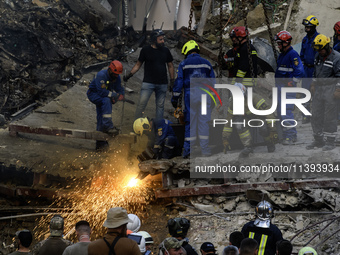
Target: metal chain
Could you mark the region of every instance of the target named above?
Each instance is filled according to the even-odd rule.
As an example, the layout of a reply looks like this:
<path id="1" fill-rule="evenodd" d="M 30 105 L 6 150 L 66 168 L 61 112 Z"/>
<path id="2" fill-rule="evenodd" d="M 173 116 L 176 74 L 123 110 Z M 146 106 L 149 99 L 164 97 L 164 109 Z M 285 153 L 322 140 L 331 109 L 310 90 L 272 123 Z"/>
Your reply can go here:
<path id="1" fill-rule="evenodd" d="M 192 26 L 192 22 L 193 14 L 194 10 L 192 1 L 191 0 L 191 5 L 189 17 L 188 31 L 191 32 Z"/>
<path id="2" fill-rule="evenodd" d="M 274 56 L 277 63 L 277 57 L 278 59 L 277 52 L 275 46 L 275 44 L 272 32 L 271 30 L 269 18 L 265 7 L 265 5 L 263 2 L 263 10 L 265 15 L 266 23 L 269 34 L 269 36 L 271 43 L 274 54 Z"/>
<path id="3" fill-rule="evenodd" d="M 255 77 L 254 73 L 254 69 L 252 57 L 252 51 L 250 45 L 250 43 L 249 34 L 246 38 L 246 40 L 248 51 L 249 64 L 251 76 L 252 78 L 253 87 L 255 84 L 255 82 L 254 77 Z M 248 31 L 247 20 L 247 13 L 245 8 L 244 11 L 244 23 L 246 31 Z"/>
<path id="4" fill-rule="evenodd" d="M 223 23 L 223 12 L 222 8 L 223 4 L 223 0 L 220 0 L 220 25 L 221 29 L 220 34 L 220 42 L 219 55 L 217 56 L 221 56 L 222 55 L 223 45 L 223 33 L 222 29 Z M 218 78 L 222 78 L 222 62 L 219 66 L 218 70 L 219 70 L 218 74 Z"/>

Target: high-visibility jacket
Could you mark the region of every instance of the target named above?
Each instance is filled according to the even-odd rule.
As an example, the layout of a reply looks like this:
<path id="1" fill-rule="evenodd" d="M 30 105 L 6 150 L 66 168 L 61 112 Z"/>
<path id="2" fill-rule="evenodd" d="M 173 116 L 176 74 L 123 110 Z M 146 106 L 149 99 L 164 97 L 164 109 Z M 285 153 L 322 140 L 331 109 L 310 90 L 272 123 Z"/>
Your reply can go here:
<path id="1" fill-rule="evenodd" d="M 254 239 L 258 242 L 259 246 L 258 255 L 275 255 L 276 253 L 276 242 L 281 240 L 283 239 L 282 234 L 282 233 L 276 225 L 272 224 L 271 223 L 269 228 L 261 228 L 254 225 L 254 221 L 253 221 L 246 223 L 243 227 L 241 231 L 243 234 L 245 238 L 250 238 Z"/>

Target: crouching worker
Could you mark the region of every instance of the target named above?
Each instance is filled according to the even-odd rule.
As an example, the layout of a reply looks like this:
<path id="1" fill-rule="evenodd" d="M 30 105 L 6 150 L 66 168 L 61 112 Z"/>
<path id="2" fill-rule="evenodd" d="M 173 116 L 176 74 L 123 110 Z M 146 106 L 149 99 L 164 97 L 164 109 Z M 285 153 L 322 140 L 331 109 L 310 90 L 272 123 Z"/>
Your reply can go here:
<path id="1" fill-rule="evenodd" d="M 263 138 L 266 144 L 268 152 L 270 153 L 275 151 L 275 145 L 278 141 L 278 136 L 276 127 L 273 119 L 275 119 L 273 114 L 266 116 L 256 116 L 251 113 L 246 102 L 248 102 L 246 98 L 244 102 L 245 115 L 233 115 L 233 98 L 230 96 L 227 118 L 226 117 L 227 122 L 224 127 L 223 131 L 222 136 L 225 152 L 230 149 L 230 145 L 229 145 L 233 131 L 234 126 L 244 148 L 238 156 L 242 158 L 250 156 L 248 155 L 253 152 L 253 144 L 252 137 L 250 131 L 250 127 L 246 124 L 242 123 L 248 123 L 248 120 L 255 119 L 261 119 L 258 121 L 262 121 L 262 125 L 260 125 L 259 132 Z M 253 92 L 253 103 L 254 107 L 258 110 L 265 110 L 269 109 L 269 107 L 264 99 L 257 93 Z M 234 83 L 242 92 L 245 97 L 249 96 L 248 95 L 247 89 L 243 84 L 239 83 Z M 253 122 L 252 125 L 259 125 Z"/>
<path id="2" fill-rule="evenodd" d="M 114 125 L 112 121 L 112 105 L 119 101 L 123 101 L 125 92 L 123 87 L 121 85 L 121 79 L 119 75 L 122 73 L 123 69 L 121 62 L 115 60 L 110 63 L 108 70 L 100 70 L 90 84 L 88 89 L 87 94 L 89 100 L 96 105 L 97 119 L 97 130 L 108 134 L 112 136 L 118 135 L 119 131 Z M 108 146 L 107 141 L 97 141 L 96 146 L 96 150 L 102 149 Z"/>
<path id="3" fill-rule="evenodd" d="M 169 120 L 163 119 L 158 120 L 154 119 L 148 120 L 150 119 L 146 118 L 139 118 L 134 122 L 133 127 L 134 131 L 137 135 L 141 135 L 146 134 L 148 137 L 148 147 L 151 147 L 154 154 L 154 159 L 169 159 L 181 155 L 180 145 L 176 136 L 170 124 L 173 124 Z"/>

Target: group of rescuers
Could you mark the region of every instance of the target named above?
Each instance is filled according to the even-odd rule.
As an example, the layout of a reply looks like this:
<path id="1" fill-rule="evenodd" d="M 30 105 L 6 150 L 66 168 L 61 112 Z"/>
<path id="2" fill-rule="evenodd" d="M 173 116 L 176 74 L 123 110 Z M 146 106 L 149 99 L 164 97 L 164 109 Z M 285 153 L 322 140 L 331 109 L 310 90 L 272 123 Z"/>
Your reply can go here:
<path id="1" fill-rule="evenodd" d="M 200 51 L 199 45 L 193 40 L 186 42 L 182 49 L 185 59 L 179 64 L 176 78 L 175 75 L 172 56 L 168 48 L 164 46 L 164 32 L 159 29 L 154 29 L 150 37 L 151 44 L 142 48 L 137 62 L 128 74 L 123 76 L 124 83 L 128 81 L 140 68 L 144 63 L 144 77 L 136 110 L 133 126 L 133 130 L 137 135 L 147 134 L 154 152 L 155 158 L 171 158 L 180 155 L 184 158 L 188 158 L 195 143 L 200 147 L 202 156 L 211 156 L 211 150 L 209 144 L 209 125 L 213 104 L 212 98 L 207 96 L 206 113 L 202 114 L 201 109 L 202 93 L 207 90 L 201 88 L 205 86 L 213 90 L 215 75 L 212 65 L 199 55 Z M 307 35 L 303 38 L 300 55 L 291 47 L 292 37 L 288 31 L 281 31 L 274 36 L 280 52 L 275 73 L 275 84 L 278 93 L 277 113 L 266 116 L 254 116 L 249 110 L 245 99 L 245 115 L 233 115 L 232 100 L 230 96 L 226 120 L 228 120 L 223 129 L 222 136 L 225 151 L 231 148 L 230 143 L 233 134 L 237 133 L 244 148 L 240 153 L 239 157 L 248 157 L 253 151 L 253 141 L 249 126 L 242 124 L 244 120 L 253 118 L 257 119 L 262 118 L 264 123 L 259 131 L 264 140 L 269 152 L 275 152 L 275 143 L 279 142 L 277 127 L 271 120 L 275 119 L 285 123 L 282 128 L 282 137 L 281 141 L 283 145 L 291 145 L 297 141 L 297 132 L 294 117 L 294 104 L 286 104 L 286 115 L 281 114 L 281 90 L 286 87 L 295 88 L 300 81 L 302 88 L 309 90 L 312 96 L 312 105 L 308 102 L 304 103 L 305 108 L 312 112 L 312 116 L 303 116 L 302 124 L 311 122 L 314 139 L 305 149 L 321 148 L 325 151 L 334 149 L 337 130 L 340 89 L 340 27 L 340 20 L 334 26 L 333 49 L 330 44 L 330 38 L 317 32 L 318 20 L 313 14 L 302 20 Z M 253 99 L 253 107 L 258 110 L 268 110 L 271 105 L 256 89 L 258 71 L 257 64 L 257 51 L 249 39 L 249 33 L 245 26 L 239 26 L 233 28 L 229 34 L 234 47 L 224 55 L 219 57 L 222 68 L 227 69 L 231 84 L 237 86 L 246 98 L 248 93 Z M 125 100 L 125 93 L 120 76 L 123 70 L 122 63 L 114 59 L 108 69 L 100 71 L 91 83 L 87 94 L 90 101 L 96 105 L 97 113 L 97 130 L 113 135 L 119 134 L 119 130 L 112 123 L 112 104 Z M 183 149 L 180 145 L 169 120 L 163 118 L 165 96 L 168 89 L 168 83 L 167 70 L 170 77 L 169 82 L 172 93 L 171 103 L 175 109 L 180 105 L 184 93 L 184 115 L 185 129 Z M 142 117 L 150 96 L 155 91 L 156 111 L 155 118 Z M 97 141 L 97 150 L 108 145 L 106 141 Z M 289 92 L 285 94 L 287 99 L 296 99 L 296 93 Z"/>
<path id="2" fill-rule="evenodd" d="M 168 232 L 169 236 L 159 243 L 158 249 L 153 248 L 154 241 L 151 235 L 145 231 L 139 231 L 141 227 L 141 222 L 138 216 L 134 214 L 128 214 L 124 208 L 120 207 L 115 207 L 108 210 L 106 220 L 102 226 L 108 230 L 103 237 L 93 241 L 91 239 L 91 228 L 89 222 L 85 220 L 78 221 L 75 225 L 75 231 L 78 242 L 74 243 L 64 238 L 64 219 L 61 215 L 57 214 L 52 217 L 49 225 L 50 235 L 48 238 L 37 243 L 30 249 L 33 238 L 32 234 L 28 229 L 17 231 L 16 236 L 16 246 L 18 250 L 8 255 L 124 255 L 198 255 L 194 247 L 189 242 L 187 235 L 190 225 L 190 220 L 183 218 L 170 218 L 167 223 Z M 268 201 L 263 200 L 257 204 L 255 211 L 255 219 L 245 224 L 240 231 L 235 231 L 229 234 L 229 240 L 228 244 L 223 250 L 222 255 L 291 255 L 294 247 L 290 241 L 283 239 L 282 233 L 278 227 L 271 222 L 273 215 L 273 207 Z M 200 251 L 201 255 L 217 255 L 213 240 L 206 240 L 200 247 Z M 304 247 L 299 250 L 298 255 L 317 255 L 316 249 L 309 247 Z"/>

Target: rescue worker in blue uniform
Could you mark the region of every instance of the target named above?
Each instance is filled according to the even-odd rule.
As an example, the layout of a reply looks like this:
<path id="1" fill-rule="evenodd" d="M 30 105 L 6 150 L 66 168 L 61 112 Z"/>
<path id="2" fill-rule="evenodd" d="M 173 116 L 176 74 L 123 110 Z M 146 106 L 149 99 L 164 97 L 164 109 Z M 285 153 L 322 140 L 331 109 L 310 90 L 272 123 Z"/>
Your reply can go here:
<path id="1" fill-rule="evenodd" d="M 277 61 L 277 68 L 275 74 L 275 82 L 278 89 L 278 99 L 277 114 L 281 121 L 284 121 L 284 125 L 288 127 L 283 127 L 283 138 L 282 145 L 288 145 L 293 144 L 297 139 L 297 132 L 295 127 L 294 116 L 293 112 L 294 108 L 294 104 L 286 104 L 286 115 L 282 115 L 281 110 L 281 89 L 284 87 L 296 87 L 297 84 L 304 75 L 304 71 L 302 63 L 300 58 L 297 52 L 293 49 L 291 45 L 292 37 L 290 33 L 286 31 L 281 31 L 275 36 L 275 40 L 281 53 L 280 54 Z M 296 98 L 296 93 L 286 93 L 287 99 L 292 99 Z"/>
<path id="2" fill-rule="evenodd" d="M 97 119 L 97 130 L 108 134 L 113 136 L 117 135 L 119 131 L 114 125 L 112 121 L 112 105 L 119 101 L 123 101 L 125 92 L 123 87 L 121 85 L 121 79 L 119 75 L 123 72 L 123 67 L 120 61 L 114 60 L 110 64 L 108 69 L 103 70 L 99 71 L 95 77 L 90 84 L 88 89 L 87 94 L 89 100 L 96 105 Z M 107 146 L 109 144 L 105 141 L 97 141 L 96 146 L 96 150 L 101 149 Z"/>
<path id="3" fill-rule="evenodd" d="M 311 92 L 313 96 L 312 101 L 313 99 L 312 109 L 313 113 L 311 122 L 313 131 L 314 141 L 305 148 L 307 149 L 322 148 L 323 151 L 328 151 L 335 148 L 335 140 L 337 133 L 337 121 L 338 105 L 340 97 L 340 53 L 334 50 L 330 46 L 330 38 L 321 34 L 314 39 L 313 46 L 318 52 L 315 58 L 315 70 L 313 76 L 313 82 L 311 86 Z"/>
<path id="4" fill-rule="evenodd" d="M 333 30 L 334 28 L 333 44 L 333 49 L 339 52 L 340 52 L 340 21 L 339 21 L 334 25 L 334 26 Z"/>
<path id="5" fill-rule="evenodd" d="M 180 156 L 181 152 L 179 142 L 171 126 L 172 122 L 166 119 L 152 119 L 150 120 L 146 117 L 140 118 L 134 121 L 133 127 L 134 131 L 137 135 L 141 135 L 146 134 L 148 137 L 148 144 L 147 146 L 152 148 L 154 155 L 154 159 L 169 159 L 178 156 Z"/>
<path id="6" fill-rule="evenodd" d="M 310 87 L 312 80 L 314 69 L 314 59 L 317 52 L 312 48 L 312 44 L 315 38 L 319 34 L 316 29 L 319 24 L 318 19 L 314 15 L 310 15 L 305 19 L 303 19 L 302 23 L 305 27 L 305 31 L 307 34 L 302 40 L 300 56 L 301 60 L 303 64 L 305 76 L 302 80 L 302 88 L 310 90 Z M 303 115 L 302 124 L 310 123 L 310 116 Z M 307 110 L 310 110 L 310 102 L 304 104 Z"/>
<path id="7" fill-rule="evenodd" d="M 275 225 L 271 223 L 271 219 L 273 216 L 273 207 L 268 201 L 264 200 L 257 204 L 255 209 L 256 215 L 256 219 L 245 224 L 241 231 L 245 238 L 250 238 L 254 239 L 258 242 L 259 246 L 258 251 L 258 255 L 276 255 L 276 243 L 281 240 L 283 240 L 282 233 L 279 228 Z"/>
<path id="8" fill-rule="evenodd" d="M 193 39 L 185 43 L 182 49 L 182 54 L 184 54 L 185 58 L 179 65 L 175 82 L 173 89 L 173 95 L 171 101 L 174 108 L 176 109 L 178 104 L 178 100 L 184 88 L 184 97 L 185 109 L 184 113 L 185 123 L 185 137 L 182 156 L 185 158 L 189 158 L 191 151 L 191 146 L 195 143 L 198 134 L 199 137 L 202 156 L 211 156 L 211 151 L 209 147 L 209 122 L 211 118 L 212 105 L 212 101 L 210 97 L 207 97 L 207 114 L 201 114 L 201 94 L 204 93 L 197 84 L 192 83 L 191 78 L 199 78 L 207 80 L 207 78 L 215 78 L 215 76 L 213 68 L 209 61 L 203 58 L 199 54 L 200 50 L 198 45 Z"/>

